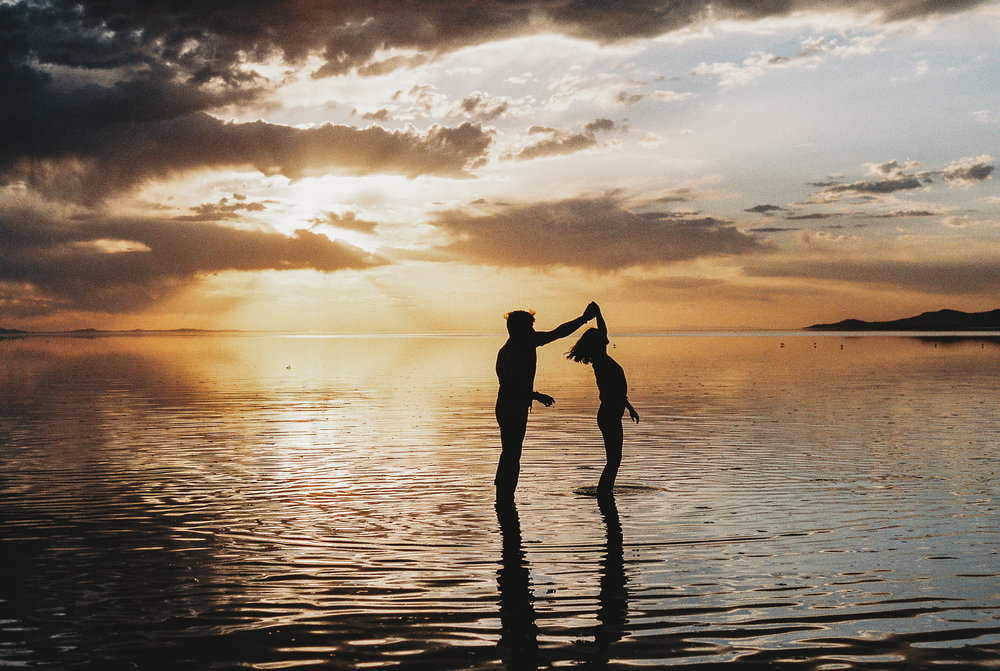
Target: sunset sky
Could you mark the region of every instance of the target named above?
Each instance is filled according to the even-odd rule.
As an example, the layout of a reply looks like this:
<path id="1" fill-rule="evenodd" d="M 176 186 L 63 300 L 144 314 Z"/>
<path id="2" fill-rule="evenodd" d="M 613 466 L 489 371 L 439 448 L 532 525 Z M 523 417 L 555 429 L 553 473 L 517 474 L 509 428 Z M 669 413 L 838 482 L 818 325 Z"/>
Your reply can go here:
<path id="1" fill-rule="evenodd" d="M 330 331 L 502 331 L 505 311 L 533 308 L 543 329 L 578 315 L 592 298 L 603 306 L 612 331 L 738 328 L 791 328 L 849 317 L 891 319 L 945 307 L 979 311 L 1000 307 L 1000 3 L 969 0 L 705 2 L 544 0 L 463 2 L 273 0 L 266 2 L 0 1 L 0 327 L 29 329 L 184 327 Z"/>

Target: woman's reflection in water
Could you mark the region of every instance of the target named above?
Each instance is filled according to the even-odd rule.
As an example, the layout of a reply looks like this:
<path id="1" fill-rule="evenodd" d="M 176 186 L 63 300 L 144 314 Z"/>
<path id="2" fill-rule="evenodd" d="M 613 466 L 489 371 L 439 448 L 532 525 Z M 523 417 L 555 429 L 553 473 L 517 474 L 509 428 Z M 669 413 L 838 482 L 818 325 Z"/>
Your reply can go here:
<path id="1" fill-rule="evenodd" d="M 496 501 L 496 512 L 502 536 L 502 561 L 497 577 L 500 600 L 500 613 L 501 629 L 499 645 L 503 663 L 507 669 L 533 669 L 538 667 L 538 631 L 531 587 L 529 570 L 525 561 L 518 513 L 513 498 L 504 498 Z"/>
<path id="2" fill-rule="evenodd" d="M 626 578 L 624 567 L 622 529 L 616 504 L 613 494 L 598 497 L 600 510 L 606 529 L 606 551 L 601 563 L 598 621 L 598 626 L 595 636 L 596 655 L 594 660 L 599 668 L 605 666 L 609 660 L 611 647 L 624 636 L 628 609 Z"/>

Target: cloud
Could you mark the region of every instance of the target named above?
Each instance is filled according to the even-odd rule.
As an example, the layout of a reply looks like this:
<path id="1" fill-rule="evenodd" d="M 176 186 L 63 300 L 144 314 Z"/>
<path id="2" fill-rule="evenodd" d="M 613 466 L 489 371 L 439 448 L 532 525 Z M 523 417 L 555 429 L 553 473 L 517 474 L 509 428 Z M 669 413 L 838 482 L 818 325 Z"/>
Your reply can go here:
<path id="1" fill-rule="evenodd" d="M 404 67 L 454 49 L 545 30 L 599 42 L 658 36 L 711 18 L 749 21 L 804 12 L 853 12 L 892 21 L 966 11 L 984 0 L 790 0 L 754 4 L 745 0 L 721 0 L 710 3 L 700 0 L 637 0 L 621 3 L 486 0 L 472 3 L 461 0 L 433 0 L 413 4 L 371 0 L 330 3 L 302 2 L 295 0 L 258 0 L 248 12 L 244 6 L 178 2 L 137 3 L 130 0 L 85 0 L 71 2 L 41 1 L 3 3 L 0 18 L 8 44 L 20 43 L 42 63 L 103 68 L 129 65 L 136 68 L 168 62 L 187 79 L 197 82 L 246 78 L 244 62 L 278 54 L 287 62 L 298 62 L 311 54 L 320 54 L 325 62 L 321 74 L 337 74 L 366 69 L 375 75 L 393 67 Z M 405 53 L 385 56 L 392 48 Z"/>
<path id="2" fill-rule="evenodd" d="M 616 127 L 616 125 L 612 120 L 605 118 L 601 118 L 587 124 L 584 129 L 586 133 L 607 132 L 613 131 Z"/>
<path id="3" fill-rule="evenodd" d="M 991 179 L 994 168 L 992 156 L 986 154 L 975 157 L 966 157 L 953 162 L 943 170 L 914 170 L 920 166 L 917 162 L 909 162 L 901 163 L 896 160 L 875 164 L 868 164 L 868 171 L 872 178 L 848 183 L 834 182 L 811 182 L 810 186 L 821 187 L 821 191 L 811 197 L 806 203 L 811 204 L 836 202 L 846 199 L 858 199 L 862 201 L 872 201 L 899 191 L 919 189 L 931 184 L 939 177 L 947 184 L 955 186 L 968 186 L 975 183 Z"/>
<path id="4" fill-rule="evenodd" d="M 688 187 L 681 187 L 679 188 L 667 189 L 647 195 L 647 200 L 649 204 L 661 204 L 682 203 L 708 196 L 708 194 L 700 193 Z"/>
<path id="5" fill-rule="evenodd" d="M 585 125 L 583 132 L 574 133 L 547 127 L 534 126 L 529 129 L 529 135 L 546 135 L 546 138 L 521 149 L 517 154 L 505 157 L 517 160 L 529 160 L 544 157 L 571 154 L 599 145 L 596 135 L 599 132 L 610 132 L 616 128 L 616 124 L 609 119 L 601 118 Z"/>
<path id="6" fill-rule="evenodd" d="M 840 247 L 846 243 L 851 242 L 856 242 L 858 238 L 850 238 L 844 235 L 838 235 L 825 231 L 819 231 L 806 229 L 798 232 L 796 236 L 799 243 L 808 249 L 815 251 L 826 251 L 835 250 L 840 251 Z"/>
<path id="7" fill-rule="evenodd" d="M 381 128 L 325 125 L 310 129 L 261 122 L 229 123 L 208 113 L 226 106 L 253 102 L 265 92 L 266 81 L 246 63 L 271 57 L 276 44 L 255 44 L 254 35 L 267 40 L 259 25 L 242 35 L 228 31 L 243 20 L 243 10 L 202 12 L 176 4 L 83 3 L 71 6 L 42 2 L 0 4 L 0 154 L 0 184 L 22 181 L 48 195 L 91 203 L 149 180 L 189 170 L 243 167 L 293 177 L 325 171 L 365 174 L 385 172 L 413 177 L 425 174 L 460 177 L 483 162 L 493 134 L 476 124 L 390 131 Z M 297 50 L 287 44 L 279 50 L 290 58 L 305 57 L 309 50 Z M 253 14 L 281 9 L 280 3 L 258 3 Z"/>
<path id="8" fill-rule="evenodd" d="M 240 219 L 240 211 L 257 212 L 265 210 L 266 206 L 259 202 L 247 202 L 246 197 L 239 194 L 233 194 L 232 200 L 225 196 L 215 203 L 205 203 L 191 208 L 192 214 L 188 215 L 180 215 L 172 218 L 176 221 L 192 221 L 209 222 Z"/>
<path id="9" fill-rule="evenodd" d="M 664 90 L 641 90 L 653 82 L 661 80 L 662 76 L 655 73 L 649 73 L 642 79 L 637 79 L 633 73 L 602 73 L 594 75 L 588 75 L 572 70 L 549 84 L 548 89 L 552 92 L 547 104 L 551 110 L 564 110 L 576 103 L 584 103 L 608 109 L 616 109 L 633 105 L 647 99 L 670 103 L 686 100 L 695 97 L 695 93 Z"/>
<path id="10" fill-rule="evenodd" d="M 847 44 L 841 44 L 835 39 L 816 37 L 803 40 L 799 52 L 785 56 L 758 51 L 754 51 L 742 61 L 738 63 L 733 62 L 701 63 L 692 70 L 691 74 L 695 76 L 713 76 L 718 78 L 721 86 L 732 86 L 748 84 L 771 71 L 781 69 L 814 67 L 822 58 L 830 56 L 844 58 L 874 54 L 883 36 L 877 35 L 852 38 Z"/>
<path id="11" fill-rule="evenodd" d="M 430 223 L 452 236 L 455 240 L 443 250 L 471 262 L 487 265 L 522 266 L 572 266 L 605 271 L 634 266 L 652 266 L 710 256 L 740 255 L 769 248 L 768 243 L 739 230 L 729 223 L 711 218 L 688 219 L 661 212 L 646 212 L 638 207 L 631 208 L 614 195 L 525 204 L 503 204 L 472 210 L 451 210 L 437 214 Z"/>
<path id="12" fill-rule="evenodd" d="M 390 111 L 386 108 L 381 108 L 373 112 L 367 112 L 362 114 L 362 119 L 370 121 L 387 121 L 390 117 Z"/>
<path id="13" fill-rule="evenodd" d="M 575 153 L 597 145 L 597 141 L 593 135 L 580 133 L 572 134 L 556 133 L 551 137 L 524 148 L 513 157 L 516 160 L 529 160 L 543 157 Z"/>
<path id="14" fill-rule="evenodd" d="M 967 215 L 959 216 L 944 216 L 940 223 L 945 226 L 952 228 L 964 228 L 981 225 L 986 222 L 974 220 Z"/>
<path id="15" fill-rule="evenodd" d="M 702 63 L 693 68 L 691 72 L 692 76 L 711 76 L 718 77 L 722 86 L 732 86 L 751 83 L 766 71 L 781 66 L 787 66 L 792 62 L 789 58 L 756 51 L 739 63 L 726 62 L 722 63 Z"/>
<path id="16" fill-rule="evenodd" d="M 949 184 L 965 186 L 991 178 L 994 167 L 991 163 L 994 157 L 987 155 L 983 155 L 976 157 L 966 157 L 952 163 L 942 171 L 942 177 Z"/>
<path id="17" fill-rule="evenodd" d="M 279 270 L 308 268 L 328 272 L 372 267 L 386 262 L 362 250 L 303 229 L 290 236 L 268 231 L 238 229 L 218 224 L 195 223 L 188 221 L 89 217 L 68 223 L 33 211 L 8 212 L 0 217 L 0 281 L 10 294 L 17 287 L 20 311 L 45 312 L 56 308 L 92 311 L 136 311 L 155 303 L 204 274 L 231 271 Z"/>
<path id="18" fill-rule="evenodd" d="M 770 233 L 793 232 L 802 230 L 796 227 L 756 227 L 749 229 L 749 232 L 754 233 Z"/>
<path id="19" fill-rule="evenodd" d="M 744 210 L 745 212 L 763 214 L 764 216 L 773 212 L 788 211 L 784 208 L 776 205 L 768 204 L 761 204 Z"/>
<path id="20" fill-rule="evenodd" d="M 931 70 L 927 60 L 919 60 L 916 64 L 912 73 L 905 76 L 894 76 L 889 78 L 889 81 L 894 82 L 904 82 L 918 79 L 926 75 Z"/>
<path id="21" fill-rule="evenodd" d="M 810 214 L 793 215 L 789 215 L 784 218 L 787 220 L 820 220 L 832 218 L 836 218 L 842 216 L 840 213 L 808 213 Z"/>
<path id="22" fill-rule="evenodd" d="M 468 170 L 483 164 L 493 134 L 477 124 L 466 123 L 454 128 L 435 126 L 423 134 L 414 130 L 388 131 L 376 126 L 360 129 L 349 126 L 327 124 L 314 128 L 302 129 L 259 121 L 248 123 L 227 123 L 205 113 L 193 113 L 173 120 L 83 131 L 60 147 L 49 146 L 25 147 L 18 156 L 0 154 L 0 177 L 8 184 L 19 180 L 49 196 L 92 203 L 114 192 L 135 187 L 148 180 L 200 169 L 243 168 L 295 178 L 334 171 L 357 175 L 391 173 L 414 177 L 427 174 L 457 177 L 468 175 Z"/>
<path id="23" fill-rule="evenodd" d="M 907 175 L 902 175 L 884 179 L 860 181 L 852 183 L 828 185 L 824 188 L 823 195 L 828 196 L 846 195 L 853 196 L 879 194 L 887 194 L 902 190 L 918 189 L 926 183 L 915 177 Z"/>
<path id="24" fill-rule="evenodd" d="M 358 218 L 355 212 L 349 211 L 342 215 L 332 212 L 327 212 L 321 217 L 315 218 L 309 221 L 314 225 L 327 225 L 337 229 L 350 230 L 370 234 L 374 232 L 379 223 Z"/>
<path id="25" fill-rule="evenodd" d="M 868 215 L 870 218 L 883 219 L 910 218 L 914 218 L 934 216 L 940 215 L 941 213 L 928 210 L 897 210 L 897 211 Z"/>
<path id="26" fill-rule="evenodd" d="M 373 75 L 416 64 L 462 47 L 545 31 L 601 42 L 660 35 L 710 18 L 748 20 L 800 12 L 853 11 L 881 16 L 886 21 L 967 10 L 979 0 L 896 0 L 891 2 L 794 0 L 776 3 L 639 0 L 623 4 L 530 0 L 526 2 L 437 0 L 404 4 L 375 0 L 335 3 L 260 0 L 249 12 L 243 7 L 174 1 L 139 3 L 128 0 L 13 0 L 0 5 L 0 177 L 6 183 L 20 180 L 59 197 L 93 201 L 146 180 L 192 169 L 246 166 L 291 177 L 327 169 L 365 175 L 378 172 L 459 176 L 482 163 L 491 135 L 476 125 L 430 129 L 424 133 L 338 126 L 303 129 L 263 123 L 226 123 L 206 113 L 228 105 L 253 101 L 267 92 L 267 79 L 253 69 L 263 62 L 299 65 L 316 56 L 324 60 L 317 76 L 356 72 Z M 673 101 L 692 94 L 666 91 L 635 92 L 642 82 L 614 80 L 606 83 L 613 105 L 630 104 L 646 97 Z M 505 113 L 505 104 L 474 95 L 460 102 L 467 113 L 486 121 Z M 812 42 L 802 52 L 828 51 L 848 46 Z M 570 95 L 593 96 L 592 86 L 570 85 Z M 586 143 L 582 136 L 572 140 L 579 147 Z M 375 110 L 372 121 L 386 116 Z"/>
<path id="27" fill-rule="evenodd" d="M 996 125 L 1000 124 L 1000 120 L 993 117 L 991 110 L 979 110 L 972 112 L 973 119 L 978 123 L 985 125 Z"/>
<path id="28" fill-rule="evenodd" d="M 501 116 L 509 110 L 509 102 L 505 100 L 495 100 L 485 93 L 477 91 L 468 95 L 461 101 L 460 106 L 461 111 L 465 114 L 476 117 L 484 121 L 491 121 Z"/>
<path id="29" fill-rule="evenodd" d="M 932 173 L 925 171 L 911 173 L 905 172 L 919 166 L 912 161 L 901 165 L 896 159 L 878 164 L 868 164 L 868 171 L 872 178 L 848 183 L 832 182 L 814 182 L 809 185 L 823 189 L 808 200 L 806 204 L 828 203 L 841 201 L 847 199 L 856 199 L 862 201 L 871 201 L 896 192 L 917 189 L 932 183 Z"/>

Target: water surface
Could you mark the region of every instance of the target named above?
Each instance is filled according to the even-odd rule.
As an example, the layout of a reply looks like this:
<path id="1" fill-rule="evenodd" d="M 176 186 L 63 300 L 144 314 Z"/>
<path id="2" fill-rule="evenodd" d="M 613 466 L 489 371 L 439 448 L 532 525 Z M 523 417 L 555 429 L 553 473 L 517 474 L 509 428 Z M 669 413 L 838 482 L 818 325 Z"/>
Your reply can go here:
<path id="1" fill-rule="evenodd" d="M 0 666 L 65 669 L 354 668 L 694 667 L 730 664 L 798 669 L 995 667 L 1000 654 L 1000 514 L 998 510 L 1000 351 L 993 340 L 786 335 L 617 337 L 610 353 L 624 366 L 641 423 L 627 426 L 620 484 L 631 485 L 608 504 L 574 491 L 595 484 L 603 461 L 592 372 L 561 357 L 566 340 L 541 349 L 536 388 L 557 397 L 556 406 L 531 413 L 517 498 L 512 506 L 495 506 L 491 484 L 499 443 L 493 412 L 496 384 L 492 366 L 501 339 L 489 337 L 147 336 L 20 338 L 0 340 Z"/>

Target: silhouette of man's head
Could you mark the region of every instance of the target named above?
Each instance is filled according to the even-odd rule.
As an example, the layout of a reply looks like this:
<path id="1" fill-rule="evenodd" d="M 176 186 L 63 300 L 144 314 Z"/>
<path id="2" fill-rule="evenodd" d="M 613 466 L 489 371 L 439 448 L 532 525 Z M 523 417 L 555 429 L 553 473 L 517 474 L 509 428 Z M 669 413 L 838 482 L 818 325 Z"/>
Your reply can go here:
<path id="1" fill-rule="evenodd" d="M 609 342 L 608 338 L 596 328 L 591 328 L 583 333 L 567 354 L 567 358 L 580 363 L 589 364 L 596 358 L 601 355 L 606 353 L 606 347 Z"/>
<path id="2" fill-rule="evenodd" d="M 507 328 L 509 335 L 514 336 L 528 334 L 534 331 L 533 326 L 535 319 L 533 311 L 515 310 L 510 312 L 505 316 L 507 323 Z"/>

